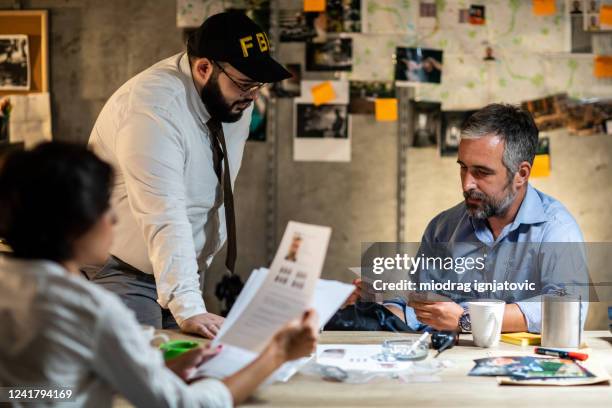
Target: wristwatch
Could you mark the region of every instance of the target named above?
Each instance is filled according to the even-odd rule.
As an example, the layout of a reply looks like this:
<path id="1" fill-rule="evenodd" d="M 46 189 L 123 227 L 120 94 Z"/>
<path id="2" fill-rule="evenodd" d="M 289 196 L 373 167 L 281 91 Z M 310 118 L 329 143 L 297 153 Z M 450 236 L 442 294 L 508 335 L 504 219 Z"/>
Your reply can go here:
<path id="1" fill-rule="evenodd" d="M 464 311 L 462 315 L 460 316 L 459 321 L 459 326 L 462 332 L 467 333 L 471 332 L 471 321 L 469 312 L 465 308 Z"/>

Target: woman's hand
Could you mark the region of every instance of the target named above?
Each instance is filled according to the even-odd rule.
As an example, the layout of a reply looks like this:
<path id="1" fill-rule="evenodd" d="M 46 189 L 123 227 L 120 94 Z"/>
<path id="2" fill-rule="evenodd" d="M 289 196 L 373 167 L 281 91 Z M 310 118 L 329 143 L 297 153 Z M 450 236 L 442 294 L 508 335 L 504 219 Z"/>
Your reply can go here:
<path id="1" fill-rule="evenodd" d="M 221 345 L 213 349 L 208 345 L 196 348 L 188 351 L 175 358 L 166 361 L 166 366 L 178 376 L 185 381 L 187 381 L 192 377 L 195 370 L 202 364 L 214 357 L 220 352 L 222 347 Z"/>
<path id="2" fill-rule="evenodd" d="M 308 356 L 315 350 L 316 343 L 318 336 L 318 317 L 315 311 L 311 309 L 303 314 L 301 320 L 297 319 L 289 322 L 274 335 L 268 346 L 270 350 L 281 364 L 285 362 Z"/>

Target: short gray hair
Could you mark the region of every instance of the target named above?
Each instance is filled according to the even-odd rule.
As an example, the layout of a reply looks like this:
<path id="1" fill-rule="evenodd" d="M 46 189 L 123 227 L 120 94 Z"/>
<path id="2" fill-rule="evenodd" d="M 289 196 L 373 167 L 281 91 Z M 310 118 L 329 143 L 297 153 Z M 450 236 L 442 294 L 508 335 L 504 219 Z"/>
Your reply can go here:
<path id="1" fill-rule="evenodd" d="M 463 124 L 461 128 L 461 138 L 479 138 L 485 136 L 498 136 L 505 142 L 502 161 L 511 177 L 518 171 L 520 163 L 526 161 L 532 164 L 537 150 L 538 142 L 538 129 L 530 113 L 517 106 L 506 104 L 490 104 L 471 115 Z"/>

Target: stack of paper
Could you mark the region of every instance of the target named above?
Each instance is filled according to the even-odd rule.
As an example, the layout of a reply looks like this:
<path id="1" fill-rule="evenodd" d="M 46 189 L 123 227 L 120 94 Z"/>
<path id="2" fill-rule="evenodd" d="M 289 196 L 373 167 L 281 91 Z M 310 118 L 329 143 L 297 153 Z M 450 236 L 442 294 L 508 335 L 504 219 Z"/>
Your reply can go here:
<path id="1" fill-rule="evenodd" d="M 319 279 L 331 232 L 330 228 L 290 222 L 284 234 L 270 269 L 261 268 L 253 271 L 216 337 L 212 345 L 224 344 L 221 353 L 200 367 L 196 375 L 221 378 L 233 374 L 251 362 L 265 347 L 273 335 L 290 320 L 301 317 L 305 310 L 312 307 L 318 312 L 321 328 L 328 321 L 352 292 L 354 286 L 344 283 Z M 305 360 L 285 364 L 273 377 L 274 380 L 287 380 Z"/>

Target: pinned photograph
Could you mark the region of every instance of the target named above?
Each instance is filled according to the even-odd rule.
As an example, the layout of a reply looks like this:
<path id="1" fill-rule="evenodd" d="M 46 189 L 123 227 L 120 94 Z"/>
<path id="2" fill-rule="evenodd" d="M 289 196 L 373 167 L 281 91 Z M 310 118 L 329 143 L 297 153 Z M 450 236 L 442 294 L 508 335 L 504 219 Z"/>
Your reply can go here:
<path id="1" fill-rule="evenodd" d="M 437 10 L 436 3 L 431 1 L 420 1 L 419 8 L 419 16 L 422 17 L 426 17 L 435 18 L 437 15 Z"/>
<path id="2" fill-rule="evenodd" d="M 349 113 L 362 114 L 375 114 L 375 100 L 378 98 L 395 98 L 395 88 L 393 82 L 381 81 L 351 81 L 349 93 L 350 98 L 349 107 Z"/>
<path id="3" fill-rule="evenodd" d="M 413 121 L 414 128 L 413 129 L 413 147 L 424 147 L 436 145 L 440 128 L 440 116 L 441 104 L 434 102 L 412 102 L 414 120 Z"/>
<path id="4" fill-rule="evenodd" d="M 297 126 L 296 137 L 301 138 L 325 138 L 348 139 L 348 114 L 346 105 L 339 105 L 335 104 L 314 106 L 314 104 L 302 103 L 297 103 Z"/>
<path id="5" fill-rule="evenodd" d="M 292 74 L 292 77 L 276 83 L 274 84 L 273 88 L 275 96 L 280 97 L 299 97 L 301 94 L 301 88 L 300 84 L 301 78 L 301 64 L 287 64 L 286 67 L 288 71 Z"/>
<path id="6" fill-rule="evenodd" d="M 361 32 L 361 0 L 328 0 L 326 8 L 327 22 L 327 32 L 331 33 L 354 32 Z"/>
<path id="7" fill-rule="evenodd" d="M 352 38 L 336 38 L 320 43 L 308 43 L 306 47 L 306 67 L 308 71 L 350 71 L 352 68 Z"/>
<path id="8" fill-rule="evenodd" d="M 315 25 L 315 20 L 319 17 L 319 13 L 307 13 L 297 9 L 290 10 L 279 10 L 279 24 L 280 42 L 306 42 L 317 37 L 317 31 Z"/>
<path id="9" fill-rule="evenodd" d="M 28 35 L 0 35 L 0 90 L 4 91 L 13 90 L 30 90 L 30 65 L 29 58 Z"/>
<path id="10" fill-rule="evenodd" d="M 395 81 L 403 81 L 425 83 L 440 83 L 443 65 L 443 51 L 423 48 L 418 48 L 396 47 L 396 53 L 395 76 Z"/>
<path id="11" fill-rule="evenodd" d="M 441 127 L 439 144 L 439 151 L 441 156 L 455 156 L 457 153 L 460 140 L 461 128 L 465 120 L 477 111 L 472 110 L 467 111 L 441 111 Z"/>
<path id="12" fill-rule="evenodd" d="M 471 5 L 469 10 L 469 14 L 470 24 L 477 25 L 483 25 L 486 23 L 485 12 L 485 6 L 483 5 Z"/>

